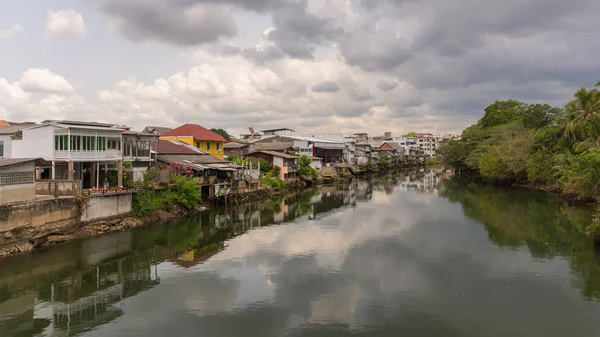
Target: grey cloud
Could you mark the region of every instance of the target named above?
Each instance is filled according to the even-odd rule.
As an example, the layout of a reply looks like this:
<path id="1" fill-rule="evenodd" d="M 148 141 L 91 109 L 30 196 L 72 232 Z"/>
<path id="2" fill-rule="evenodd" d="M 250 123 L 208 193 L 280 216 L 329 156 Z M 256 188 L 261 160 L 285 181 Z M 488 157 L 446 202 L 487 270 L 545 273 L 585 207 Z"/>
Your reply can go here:
<path id="1" fill-rule="evenodd" d="M 279 49 L 291 57 L 305 59 L 312 59 L 315 50 L 315 46 L 323 42 L 333 40 L 344 33 L 343 29 L 335 25 L 332 19 L 318 17 L 312 14 L 307 11 L 307 0 L 293 1 L 275 10 L 272 15 L 274 30 L 270 32 L 268 38 L 274 42 Z"/>
<path id="2" fill-rule="evenodd" d="M 268 37 L 277 47 L 263 52 L 249 50 L 245 53 L 248 58 L 260 63 L 279 58 L 284 54 L 295 58 L 312 59 L 317 45 L 323 42 L 332 40 L 344 33 L 343 29 L 337 26 L 332 19 L 318 17 L 307 11 L 307 0 L 226 0 L 222 1 L 206 0 L 157 0 L 152 2 L 144 0 L 103 0 L 101 8 L 109 16 L 119 31 L 128 38 L 135 41 L 150 39 L 178 45 L 198 45 L 215 41 L 222 37 L 231 37 L 237 34 L 237 28 L 230 9 L 235 8 L 271 15 L 274 29 Z"/>
<path id="3" fill-rule="evenodd" d="M 389 81 L 379 80 L 376 85 L 376 87 L 382 91 L 386 91 L 384 92 L 390 91 L 394 89 L 398 86 L 398 83 L 393 81 Z"/>
<path id="4" fill-rule="evenodd" d="M 124 1 L 118 0 L 106 0 L 103 4 L 102 9 L 109 17 L 120 32 L 126 37 L 134 41 L 141 41 L 150 39 L 178 45 L 196 45 L 215 41 L 222 37 L 230 37 L 236 35 L 237 31 L 236 25 L 230 11 L 225 6 L 197 1 L 178 1 L 174 2 L 163 0 L 150 2 L 139 0 Z"/>
<path id="5" fill-rule="evenodd" d="M 339 46 L 341 52 L 347 63 L 354 66 L 358 66 L 368 71 L 381 71 L 393 69 L 411 59 L 414 55 L 408 43 L 398 38 L 396 32 L 390 29 L 382 29 L 378 28 L 377 22 L 369 22 L 356 29 L 351 33 L 346 35 L 340 39 Z"/>
<path id="6" fill-rule="evenodd" d="M 320 83 L 311 86 L 311 90 L 314 92 L 321 93 L 331 93 L 338 92 L 342 89 L 338 83 L 330 81 L 325 81 Z"/>
<path id="7" fill-rule="evenodd" d="M 273 61 L 281 59 L 285 57 L 285 54 L 278 48 L 273 46 L 269 46 L 263 50 L 258 49 L 255 47 L 248 48 L 244 48 L 241 53 L 244 57 L 258 64 L 264 64 L 270 61 Z"/>

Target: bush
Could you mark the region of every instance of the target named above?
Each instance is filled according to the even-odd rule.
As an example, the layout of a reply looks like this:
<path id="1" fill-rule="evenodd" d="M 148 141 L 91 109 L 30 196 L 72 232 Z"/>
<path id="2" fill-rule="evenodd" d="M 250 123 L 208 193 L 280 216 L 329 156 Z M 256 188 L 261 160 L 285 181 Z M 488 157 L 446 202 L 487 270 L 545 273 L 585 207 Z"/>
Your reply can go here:
<path id="1" fill-rule="evenodd" d="M 273 164 L 261 158 L 259 158 L 258 161 L 260 165 L 260 173 L 265 174 L 273 170 Z"/>
<path id="2" fill-rule="evenodd" d="M 553 169 L 554 165 L 554 154 L 550 152 L 537 151 L 529 155 L 526 162 L 526 166 L 527 178 L 529 182 L 545 184 L 550 184 L 555 182 L 554 171 Z"/>
<path id="3" fill-rule="evenodd" d="M 165 190 L 159 190 L 149 189 L 143 190 L 133 195 L 132 206 L 132 215 L 139 217 L 148 216 L 155 212 L 162 210 L 167 210 L 175 204 L 179 204 L 188 209 L 193 209 L 199 203 L 201 198 L 200 187 L 195 180 L 179 175 L 174 178 L 172 186 Z"/>
<path id="4" fill-rule="evenodd" d="M 427 160 L 427 164 L 431 165 L 442 164 L 443 162 L 443 160 L 441 158 L 437 157 L 429 157 Z"/>
<path id="5" fill-rule="evenodd" d="M 280 177 L 281 169 L 279 166 L 273 166 L 273 168 L 271 172 L 272 172 L 272 176 L 275 177 Z"/>
<path id="6" fill-rule="evenodd" d="M 279 188 L 281 189 L 285 187 L 285 182 L 282 180 L 278 178 L 274 177 L 261 177 L 260 181 L 262 185 L 269 186 L 275 188 Z"/>
<path id="7" fill-rule="evenodd" d="M 298 162 L 299 170 L 300 175 L 308 177 L 313 177 L 313 178 L 317 175 L 315 169 L 311 167 L 312 162 L 312 158 L 306 155 L 302 155 L 299 160 Z"/>
<path id="8" fill-rule="evenodd" d="M 186 208 L 191 209 L 197 206 L 201 198 L 201 194 L 200 187 L 197 181 L 182 175 L 178 175 L 173 179 L 174 186 L 171 188 L 174 193 L 176 203 L 177 202 Z"/>
<path id="9" fill-rule="evenodd" d="M 564 187 L 566 192 L 577 194 L 584 198 L 588 198 L 599 195 L 598 186 L 600 182 L 600 149 L 591 149 L 581 154 L 568 157 L 565 161 L 564 165 L 560 166 L 558 174 L 560 175 L 559 181 Z"/>
<path id="10" fill-rule="evenodd" d="M 384 155 L 379 158 L 379 164 L 386 165 L 390 163 L 390 159 L 388 155 Z"/>

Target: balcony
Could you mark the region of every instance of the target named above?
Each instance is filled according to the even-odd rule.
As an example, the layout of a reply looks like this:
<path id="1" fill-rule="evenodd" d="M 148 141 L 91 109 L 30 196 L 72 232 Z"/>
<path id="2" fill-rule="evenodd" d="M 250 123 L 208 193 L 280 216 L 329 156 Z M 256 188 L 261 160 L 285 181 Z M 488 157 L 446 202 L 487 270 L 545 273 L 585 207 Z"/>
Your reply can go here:
<path id="1" fill-rule="evenodd" d="M 120 150 L 108 150 L 104 151 L 54 151 L 54 159 L 61 159 L 79 161 L 109 160 L 118 160 L 122 159 L 122 154 Z"/>

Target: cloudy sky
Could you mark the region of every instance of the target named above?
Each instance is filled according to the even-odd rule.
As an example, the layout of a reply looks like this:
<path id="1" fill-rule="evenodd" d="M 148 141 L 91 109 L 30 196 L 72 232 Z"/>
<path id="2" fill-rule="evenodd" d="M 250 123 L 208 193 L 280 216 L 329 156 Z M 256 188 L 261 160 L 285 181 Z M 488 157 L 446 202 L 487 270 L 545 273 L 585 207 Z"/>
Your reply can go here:
<path id="1" fill-rule="evenodd" d="M 481 116 L 483 108 L 495 100 L 508 98 L 562 105 L 578 87 L 593 85 L 600 77 L 600 42 L 600 1 L 592 0 L 266 0 L 23 0 L 2 2 L 0 9 L 0 119 L 37 121 L 54 118 L 101 121 L 128 124 L 139 130 L 147 125 L 175 126 L 188 122 L 225 129 L 234 134 L 253 128 L 291 127 L 301 132 L 406 132 L 411 131 L 458 132 Z"/>

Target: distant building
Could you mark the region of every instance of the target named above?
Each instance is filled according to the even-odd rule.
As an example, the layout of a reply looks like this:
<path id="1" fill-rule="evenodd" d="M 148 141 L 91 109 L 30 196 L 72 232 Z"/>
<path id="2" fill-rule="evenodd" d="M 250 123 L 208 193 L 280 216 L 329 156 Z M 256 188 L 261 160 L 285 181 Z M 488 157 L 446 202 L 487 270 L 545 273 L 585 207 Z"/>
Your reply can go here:
<path id="1" fill-rule="evenodd" d="M 224 157 L 224 146 L 227 141 L 224 137 L 199 125 L 193 124 L 186 124 L 165 133 L 160 136 L 160 140 L 177 140 L 196 147 L 209 153 L 213 156 L 223 159 Z"/>
<path id="2" fill-rule="evenodd" d="M 157 135 L 159 136 L 172 130 L 172 129 L 167 127 L 151 126 L 146 126 L 142 131 L 142 133 Z"/>
<path id="3" fill-rule="evenodd" d="M 282 179 L 291 178 L 296 176 L 298 156 L 288 154 L 280 152 L 272 151 L 260 151 L 256 152 L 250 153 L 246 157 L 257 159 L 263 159 L 272 164 L 280 168 L 280 174 L 279 178 Z"/>

